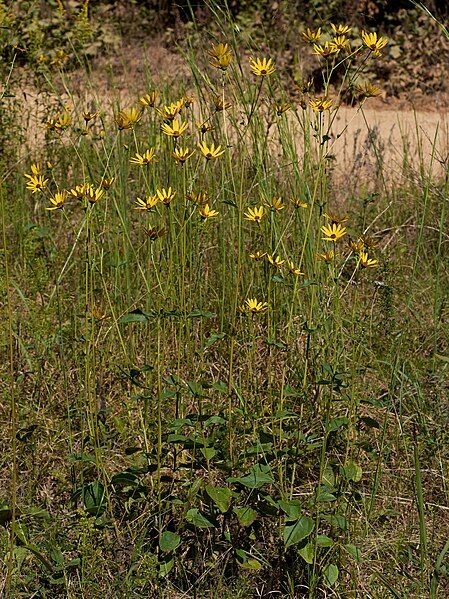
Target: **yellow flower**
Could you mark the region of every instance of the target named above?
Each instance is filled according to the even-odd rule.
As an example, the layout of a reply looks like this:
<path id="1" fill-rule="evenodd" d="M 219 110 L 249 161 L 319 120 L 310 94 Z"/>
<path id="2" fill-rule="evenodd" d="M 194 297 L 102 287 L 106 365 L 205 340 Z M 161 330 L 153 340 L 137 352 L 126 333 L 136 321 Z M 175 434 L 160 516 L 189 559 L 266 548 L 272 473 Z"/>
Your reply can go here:
<path id="1" fill-rule="evenodd" d="M 365 248 L 372 249 L 376 248 L 378 244 L 378 242 L 375 238 L 367 236 L 368 235 L 362 235 L 361 240 Z"/>
<path id="2" fill-rule="evenodd" d="M 32 192 L 32 193 L 36 193 L 42 191 L 46 188 L 48 181 L 43 175 L 35 174 L 32 175 L 26 174 L 23 175 L 28 179 L 26 186 L 26 188 Z"/>
<path id="3" fill-rule="evenodd" d="M 189 107 L 193 104 L 195 100 L 194 96 L 190 95 L 186 95 L 181 99 L 185 108 L 191 108 Z"/>
<path id="4" fill-rule="evenodd" d="M 268 254 L 267 255 L 267 261 L 274 267 L 280 270 L 281 270 L 285 260 L 281 260 L 280 256 L 273 257 L 275 256 Z"/>
<path id="5" fill-rule="evenodd" d="M 57 116 L 55 122 L 55 128 L 63 130 L 69 127 L 72 121 L 70 114 L 68 112 L 64 112 L 58 115 Z"/>
<path id="6" fill-rule="evenodd" d="M 226 110 L 232 106 L 231 102 L 225 101 L 224 102 L 223 97 L 216 95 L 212 97 L 212 101 L 214 105 L 215 109 L 216 112 L 220 112 L 224 110 Z"/>
<path id="7" fill-rule="evenodd" d="M 213 142 L 209 147 L 204 141 L 203 141 L 198 144 L 201 151 L 204 156 L 207 160 L 216 159 L 223 154 L 226 150 L 221 150 L 221 146 L 219 144 L 216 148 Z"/>
<path id="8" fill-rule="evenodd" d="M 166 105 L 161 109 L 157 109 L 158 113 L 166 120 L 171 121 L 178 115 L 184 106 L 184 101 L 185 100 L 181 99 L 176 102 Z"/>
<path id="9" fill-rule="evenodd" d="M 207 121 L 197 125 L 198 129 L 202 135 L 206 134 L 206 133 L 214 130 L 214 126 L 208 122 Z"/>
<path id="10" fill-rule="evenodd" d="M 86 191 L 85 196 L 89 203 L 94 204 L 100 200 L 103 196 L 105 192 L 104 189 L 98 188 L 94 189 L 91 185 Z"/>
<path id="11" fill-rule="evenodd" d="M 165 228 L 161 227 L 151 227 L 151 226 L 145 229 L 145 233 L 150 240 L 150 241 L 154 241 L 164 235 L 166 231 Z"/>
<path id="12" fill-rule="evenodd" d="M 141 120 L 142 116 L 142 112 L 134 107 L 130 107 L 132 108 L 125 109 L 118 112 L 114 119 L 117 125 L 120 130 L 126 130 L 131 129 Z"/>
<path id="13" fill-rule="evenodd" d="M 110 177 L 112 178 L 106 178 L 102 179 L 101 184 L 100 184 L 102 188 L 106 190 L 110 189 L 113 184 L 115 180 L 115 177 Z"/>
<path id="14" fill-rule="evenodd" d="M 94 119 L 98 116 L 98 112 L 95 112 L 85 111 L 82 113 L 82 117 L 86 123 L 86 126 L 88 122 Z"/>
<path id="15" fill-rule="evenodd" d="M 388 43 L 388 39 L 385 37 L 378 37 L 376 32 L 370 33 L 362 30 L 361 35 L 362 40 L 367 47 L 373 52 L 375 56 L 380 56 L 380 50 L 385 47 Z"/>
<path id="16" fill-rule="evenodd" d="M 255 207 L 254 209 L 250 208 L 244 214 L 244 218 L 249 221 L 252 221 L 260 223 L 263 218 L 265 214 L 264 207 L 262 206 L 258 206 L 260 207 Z"/>
<path id="17" fill-rule="evenodd" d="M 324 253 L 317 253 L 317 256 L 320 261 L 325 261 L 323 262 L 329 263 L 333 261 L 335 257 L 334 251 L 332 250 L 329 251 Z"/>
<path id="18" fill-rule="evenodd" d="M 279 116 L 291 109 L 291 104 L 287 103 L 276 103 L 273 105 L 273 109 L 277 116 Z"/>
<path id="19" fill-rule="evenodd" d="M 211 49 L 207 52 L 211 56 L 210 63 L 213 67 L 224 71 L 227 69 L 232 61 L 232 51 L 227 44 L 218 43 L 220 44 L 213 45 Z"/>
<path id="20" fill-rule="evenodd" d="M 308 207 L 308 203 L 298 198 L 292 198 L 291 201 L 294 205 L 295 207 L 300 208 L 304 208 L 304 209 Z"/>
<path id="21" fill-rule="evenodd" d="M 326 226 L 326 225 L 321 227 L 321 230 L 324 235 L 322 239 L 326 241 L 330 241 L 334 242 L 337 241 L 347 233 L 346 228 L 341 226 L 341 224 L 334 224 Z"/>
<path id="22" fill-rule="evenodd" d="M 337 25 L 337 26 L 332 23 L 331 22 L 331 27 L 335 35 L 341 36 L 345 35 L 351 31 L 351 29 L 349 26 L 341 24 Z"/>
<path id="23" fill-rule="evenodd" d="M 285 207 L 285 205 L 283 202 L 281 197 L 273 197 L 271 201 L 265 205 L 271 210 L 278 212 L 282 211 Z"/>
<path id="24" fill-rule="evenodd" d="M 261 58 L 254 59 L 252 58 L 250 61 L 250 66 L 253 73 L 258 76 L 263 77 L 270 75 L 276 71 L 273 59 Z"/>
<path id="25" fill-rule="evenodd" d="M 156 193 L 160 201 L 166 205 L 169 205 L 174 198 L 176 194 L 176 191 L 173 191 L 171 187 L 167 188 L 169 189 L 161 188 L 163 189 L 158 189 L 157 188 Z"/>
<path id="26" fill-rule="evenodd" d="M 162 131 L 167 135 L 174 138 L 178 138 L 185 133 L 188 129 L 188 122 L 179 121 L 175 119 L 170 126 L 169 124 L 163 124 L 161 127 Z"/>
<path id="27" fill-rule="evenodd" d="M 32 163 L 30 166 L 31 171 L 32 175 L 37 175 L 41 174 L 41 170 L 40 166 L 36 163 Z M 29 177 L 29 175 L 24 175 L 27 177 Z"/>
<path id="28" fill-rule="evenodd" d="M 193 192 L 187 195 L 187 199 L 192 202 L 199 206 L 203 206 L 209 202 L 209 197 L 207 192 L 199 192 L 197 193 Z"/>
<path id="29" fill-rule="evenodd" d="M 148 93 L 140 98 L 139 99 L 139 104 L 140 104 L 144 107 L 154 107 L 157 99 L 158 93 L 157 91 L 153 90 Z"/>
<path id="30" fill-rule="evenodd" d="M 51 198 L 50 199 L 51 206 L 46 208 L 46 210 L 51 211 L 61 209 L 64 207 L 64 204 L 68 196 L 68 192 L 64 190 L 65 191 L 59 192 L 58 192 Z"/>
<path id="31" fill-rule="evenodd" d="M 266 256 L 266 252 L 256 251 L 257 252 L 250 253 L 249 256 L 256 261 L 260 261 L 261 260 Z"/>
<path id="32" fill-rule="evenodd" d="M 77 185 L 75 188 L 71 189 L 69 193 L 74 197 L 78 199 L 80 199 L 84 197 L 88 190 L 93 189 L 93 185 L 86 183 L 88 184 Z"/>
<path id="33" fill-rule="evenodd" d="M 309 104 L 313 111 L 320 113 L 321 113 L 325 111 L 330 110 L 333 104 L 333 99 L 321 98 L 310 99 Z"/>
<path id="34" fill-rule="evenodd" d="M 202 219 L 205 220 L 218 216 L 219 212 L 215 210 L 210 209 L 208 204 L 206 204 L 202 206 L 199 206 L 199 212 Z"/>
<path id="35" fill-rule="evenodd" d="M 294 275 L 297 276 L 303 275 L 306 273 L 301 272 L 301 271 L 293 262 L 289 260 L 288 263 L 289 272 Z"/>
<path id="36" fill-rule="evenodd" d="M 260 313 L 266 310 L 268 306 L 267 302 L 261 302 L 254 298 L 250 298 L 245 301 L 245 303 L 239 307 L 239 311 L 243 313 L 249 313 L 253 314 Z"/>
<path id="37" fill-rule="evenodd" d="M 353 251 L 357 252 L 358 253 L 364 250 L 364 245 L 362 239 L 360 238 L 356 241 L 355 241 L 350 238 L 349 237 L 348 244 L 349 248 Z"/>
<path id="38" fill-rule="evenodd" d="M 333 39 L 332 42 L 338 50 L 339 51 L 345 49 L 350 48 L 350 44 L 349 40 L 346 36 L 342 35 L 343 36 L 338 36 Z"/>
<path id="39" fill-rule="evenodd" d="M 318 30 L 313 30 L 308 27 L 307 27 L 306 31 L 302 32 L 302 35 L 304 39 L 308 42 L 313 43 L 319 42 L 319 40 L 321 36 L 321 28 L 316 29 Z"/>
<path id="40" fill-rule="evenodd" d="M 333 55 L 334 54 L 338 53 L 339 50 L 333 42 L 326 41 L 323 45 L 314 44 L 313 47 L 314 49 L 313 54 L 318 55 L 326 58 Z"/>
<path id="41" fill-rule="evenodd" d="M 155 156 L 155 148 L 151 148 L 147 150 L 142 154 L 136 153 L 136 155 L 130 159 L 130 163 L 136 164 L 141 166 L 146 165 L 148 165 L 153 162 L 156 161 Z"/>
<path id="42" fill-rule="evenodd" d="M 154 196 L 148 196 L 144 199 L 137 197 L 136 202 L 135 201 L 136 206 L 134 208 L 135 210 L 152 211 L 157 204 L 159 203 L 159 199 L 157 195 L 152 195 Z"/>
<path id="43" fill-rule="evenodd" d="M 172 154 L 178 164 L 183 164 L 194 154 L 194 150 L 191 151 L 187 148 L 176 147 Z"/>
<path id="44" fill-rule="evenodd" d="M 363 268 L 373 268 L 377 266 L 378 264 L 378 260 L 374 259 L 368 257 L 368 253 L 361 251 L 360 250 L 359 255 L 360 263 Z"/>
<path id="45" fill-rule="evenodd" d="M 231 52 L 231 50 L 228 44 L 219 43 L 211 46 L 211 48 L 206 52 L 213 58 L 218 58 L 222 56 Z"/>
<path id="46" fill-rule="evenodd" d="M 322 215 L 332 224 L 342 224 L 348 221 L 350 217 L 346 214 L 343 216 L 338 215 L 330 211 L 327 212 Z"/>
<path id="47" fill-rule="evenodd" d="M 361 96 L 366 98 L 379 96 L 383 92 L 377 87 L 369 82 L 365 82 L 367 83 L 360 84 L 354 87 L 354 91 Z"/>

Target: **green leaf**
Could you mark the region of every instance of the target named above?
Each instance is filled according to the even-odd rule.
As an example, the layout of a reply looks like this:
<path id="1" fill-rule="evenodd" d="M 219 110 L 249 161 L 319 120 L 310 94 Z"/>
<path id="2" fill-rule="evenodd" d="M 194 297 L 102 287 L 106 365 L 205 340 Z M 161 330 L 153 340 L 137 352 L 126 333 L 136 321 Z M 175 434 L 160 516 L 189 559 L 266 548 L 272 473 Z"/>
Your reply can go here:
<path id="1" fill-rule="evenodd" d="M 249 488 L 260 488 L 267 484 L 274 484 L 274 478 L 268 473 L 272 471 L 269 466 L 256 464 L 256 465 L 252 467 L 250 473 L 243 477 L 235 478 L 232 477 L 227 479 L 227 482 L 239 483 Z"/>
<path id="2" fill-rule="evenodd" d="M 162 561 L 159 566 L 159 575 L 163 578 L 167 576 L 173 568 L 174 566 L 174 558 L 170 558 L 170 559 Z"/>
<path id="3" fill-rule="evenodd" d="M 96 481 L 89 484 L 83 488 L 83 498 L 85 510 L 92 515 L 100 515 L 104 511 L 106 506 L 105 497 L 105 490 L 103 485 L 100 481 Z"/>
<path id="4" fill-rule="evenodd" d="M 298 543 L 302 540 L 310 535 L 314 528 L 314 522 L 311 517 L 306 516 L 302 516 L 294 522 L 287 522 L 284 528 L 284 543 L 286 548 L 287 548 Z"/>
<path id="5" fill-rule="evenodd" d="M 202 453 L 206 460 L 211 460 L 216 454 L 217 453 L 215 449 L 214 448 L 206 447 L 202 447 L 204 448 L 200 448 L 200 452 Z"/>
<path id="6" fill-rule="evenodd" d="M 327 428 L 327 432 L 334 432 L 336 431 L 343 426 L 348 424 L 350 420 L 346 417 L 340 417 L 332 420 L 328 423 Z"/>
<path id="7" fill-rule="evenodd" d="M 255 510 L 248 506 L 242 507 L 233 507 L 233 511 L 236 516 L 238 520 L 240 525 L 246 527 L 250 526 L 256 519 L 258 515 Z"/>
<path id="8" fill-rule="evenodd" d="M 200 512 L 197 508 L 191 508 L 187 513 L 185 517 L 186 521 L 198 528 L 213 528 L 215 525 L 202 514 Z"/>
<path id="9" fill-rule="evenodd" d="M 311 564 L 313 563 L 314 559 L 314 547 L 313 543 L 308 543 L 298 551 L 299 555 L 304 559 L 306 563 Z"/>
<path id="10" fill-rule="evenodd" d="M 213 501 L 220 511 L 222 513 L 227 512 L 231 504 L 232 498 L 232 491 L 226 487 L 214 487 L 210 485 L 206 485 L 206 491 L 209 496 Z"/>
<path id="11" fill-rule="evenodd" d="M 358 562 L 361 562 L 362 557 L 361 552 L 359 548 L 352 544 L 345 544 L 344 547 L 349 554 Z"/>
<path id="12" fill-rule="evenodd" d="M 241 550 L 236 550 L 237 561 L 240 567 L 251 570 L 259 570 L 262 568 L 262 564 L 245 551 L 240 549 Z"/>
<path id="13" fill-rule="evenodd" d="M 362 478 L 363 473 L 361 467 L 353 461 L 348 461 L 343 468 L 345 478 L 349 481 L 359 482 Z"/>
<path id="14" fill-rule="evenodd" d="M 278 503 L 279 507 L 285 512 L 289 520 L 297 520 L 301 515 L 301 502 L 298 500 L 284 501 L 280 500 Z"/>
<path id="15" fill-rule="evenodd" d="M 328 564 L 325 568 L 323 573 L 326 582 L 329 586 L 333 586 L 336 582 L 338 578 L 339 572 L 338 567 L 334 564 Z"/>
<path id="16" fill-rule="evenodd" d="M 331 547 L 334 545 L 334 541 L 329 537 L 326 535 L 317 535 L 316 540 L 316 542 L 317 546 L 322 547 Z"/>
<path id="17" fill-rule="evenodd" d="M 212 318 L 216 317 L 216 313 L 211 312 L 197 309 L 193 309 L 188 315 L 187 313 L 187 318 Z"/>
<path id="18" fill-rule="evenodd" d="M 136 309 L 122 316 L 119 320 L 119 324 L 138 323 L 146 323 L 149 319 L 148 315 L 141 310 L 140 309 Z"/>
<path id="19" fill-rule="evenodd" d="M 174 551 L 179 545 L 181 541 L 181 537 L 177 534 L 170 531 L 164 531 L 161 536 L 159 542 L 159 546 L 162 552 L 166 553 Z"/>
<path id="20" fill-rule="evenodd" d="M 204 344 L 204 349 L 209 348 L 218 341 L 223 339 L 226 335 L 226 334 L 222 332 L 223 333 L 212 333 L 206 341 L 205 346 Z"/>

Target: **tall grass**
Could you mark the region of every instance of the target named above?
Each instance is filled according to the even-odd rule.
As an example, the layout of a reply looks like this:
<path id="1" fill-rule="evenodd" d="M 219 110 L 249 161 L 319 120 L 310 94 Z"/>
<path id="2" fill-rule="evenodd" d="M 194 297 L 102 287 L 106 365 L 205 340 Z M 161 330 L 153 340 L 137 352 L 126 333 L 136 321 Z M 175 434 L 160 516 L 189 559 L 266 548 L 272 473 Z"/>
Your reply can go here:
<path id="1" fill-rule="evenodd" d="M 350 198 L 332 166 L 332 151 L 340 133 L 336 118 L 343 95 L 352 94 L 359 112 L 374 90 L 363 83 L 367 62 L 382 59 L 351 33 L 351 45 L 321 59 L 322 82 L 301 82 L 295 100 L 281 73 L 253 60 L 268 55 L 242 46 L 227 12 L 213 6 L 223 36 L 183 50 L 191 75 L 156 90 L 150 74 L 134 109 L 101 96 L 92 80 L 90 108 L 71 88 L 62 71 L 53 88 L 66 90 L 57 113 L 48 112 L 45 139 L 40 147 L 26 144 L 25 167 L 5 178 L 2 199 L 6 322 L 6 354 L 10 427 L 2 445 L 13 461 L 4 464 L 9 480 L 2 507 L 5 595 L 80 596 L 254 597 L 391 596 L 425 597 L 446 587 L 444 523 L 446 432 L 438 416 L 444 405 L 447 365 L 446 179 L 439 182 L 423 154 L 417 176 L 405 168 L 399 188 L 390 182 L 377 145 L 374 152 L 382 169 L 375 181 L 363 181 L 364 193 Z M 188 129 L 176 139 L 162 130 L 186 122 Z M 177 149 L 193 151 L 183 164 L 174 160 Z M 411 217 L 415 228 L 399 233 Z"/>

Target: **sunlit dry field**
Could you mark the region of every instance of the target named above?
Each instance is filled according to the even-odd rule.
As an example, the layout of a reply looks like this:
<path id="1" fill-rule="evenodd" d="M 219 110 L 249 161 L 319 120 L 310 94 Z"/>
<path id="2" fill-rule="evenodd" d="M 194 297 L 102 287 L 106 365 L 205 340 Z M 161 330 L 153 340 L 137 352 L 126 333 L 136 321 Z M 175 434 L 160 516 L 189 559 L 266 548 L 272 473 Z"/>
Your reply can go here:
<path id="1" fill-rule="evenodd" d="M 391 40 L 381 32 L 344 22 L 300 29 L 299 51 L 315 64 L 320 77 L 296 77 L 294 88 L 274 53 L 241 35 L 228 10 L 211 3 L 212 30 L 190 23 L 191 38 L 175 49 L 177 74 L 167 77 L 145 62 L 141 76 L 119 86 L 112 70 L 105 76 L 73 44 L 77 67 L 69 70 L 63 53 L 37 58 L 39 79 L 27 81 L 14 53 L 5 71 L 2 94 L 1 267 L 1 344 L 0 594 L 5 597 L 316 598 L 442 598 L 449 595 L 448 459 L 449 351 L 448 143 L 445 114 L 379 109 L 383 91 L 371 73 L 381 65 Z M 88 1 L 78 13 L 79 36 L 89 30 Z M 14 26 L 13 13 L 0 1 L 5 30 Z M 67 3 L 55 2 L 54 10 L 63 20 Z"/>

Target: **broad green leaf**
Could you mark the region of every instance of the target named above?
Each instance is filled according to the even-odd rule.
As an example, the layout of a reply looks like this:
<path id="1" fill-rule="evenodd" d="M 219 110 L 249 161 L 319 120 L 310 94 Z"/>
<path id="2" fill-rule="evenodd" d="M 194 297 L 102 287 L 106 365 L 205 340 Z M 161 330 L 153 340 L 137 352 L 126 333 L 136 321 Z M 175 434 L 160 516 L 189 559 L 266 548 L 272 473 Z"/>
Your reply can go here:
<path id="1" fill-rule="evenodd" d="M 316 542 L 317 546 L 322 547 L 331 547 L 334 545 L 334 541 L 329 537 L 325 535 L 317 535 Z"/>
<path id="2" fill-rule="evenodd" d="M 200 512 L 197 508 L 191 508 L 187 513 L 185 517 L 186 520 L 193 525 L 198 528 L 211 528 L 215 525 L 202 514 Z"/>
<path id="3" fill-rule="evenodd" d="M 202 453 L 206 460 L 211 460 L 216 454 L 217 453 L 215 449 L 213 448 L 207 447 L 203 447 L 205 448 L 201 448 L 200 451 Z"/>
<path id="4" fill-rule="evenodd" d="M 162 561 L 159 566 L 159 575 L 163 578 L 167 576 L 173 568 L 174 566 L 174 558 L 170 558 L 170 559 Z"/>
<path id="5" fill-rule="evenodd" d="M 345 478 L 349 481 L 359 482 L 362 478 L 363 473 L 361 467 L 353 461 L 348 461 L 343 468 Z"/>
<path id="6" fill-rule="evenodd" d="M 284 501 L 280 500 L 278 503 L 279 507 L 285 512 L 289 520 L 295 520 L 301 517 L 301 502 L 298 500 Z"/>
<path id="7" fill-rule="evenodd" d="M 223 513 L 227 512 L 231 504 L 232 498 L 232 494 L 231 490 L 226 487 L 214 487 L 211 485 L 206 485 L 206 491 L 209 496 L 213 501 L 221 512 Z"/>
<path id="8" fill-rule="evenodd" d="M 298 543 L 302 540 L 310 535 L 313 530 L 314 526 L 314 522 L 311 517 L 305 516 L 301 516 L 299 519 L 293 522 L 287 522 L 284 528 L 284 543 L 286 548 L 287 548 Z"/>
<path id="9" fill-rule="evenodd" d="M 187 313 L 187 318 L 212 318 L 216 317 L 216 313 L 211 312 L 197 309 L 195 309 L 188 314 Z"/>
<path id="10" fill-rule="evenodd" d="M 159 542 L 159 546 L 162 552 L 168 553 L 174 551 L 179 545 L 181 541 L 181 537 L 177 534 L 170 531 L 164 531 L 161 536 Z"/>
<path id="11" fill-rule="evenodd" d="M 339 572 L 338 567 L 334 564 L 328 564 L 325 568 L 323 573 L 326 582 L 329 586 L 333 586 L 336 582 L 338 578 Z"/>
<path id="12" fill-rule="evenodd" d="M 334 419 L 329 422 L 327 426 L 327 430 L 328 432 L 332 432 L 336 431 L 343 426 L 348 424 L 350 420 L 346 417 L 340 417 Z"/>
<path id="13" fill-rule="evenodd" d="M 141 310 L 137 309 L 124 315 L 117 321 L 121 324 L 136 323 L 146 323 L 149 319 L 148 315 Z"/>
<path id="14" fill-rule="evenodd" d="M 84 487 L 83 492 L 83 498 L 85 510 L 92 515 L 100 515 L 104 511 L 106 507 L 105 494 L 105 490 L 103 485 L 100 481 L 96 481 L 91 483 Z"/>
<path id="15" fill-rule="evenodd" d="M 237 478 L 229 478 L 227 482 L 236 482 L 250 488 L 259 488 L 267 484 L 273 484 L 274 480 L 270 474 L 271 470 L 269 466 L 257 464 L 251 468 L 251 471 L 245 476 Z"/>
<path id="16" fill-rule="evenodd" d="M 204 348 L 209 348 L 218 341 L 222 340 L 226 335 L 226 334 L 222 332 L 223 333 L 212 333 L 208 338 L 205 343 Z"/>
<path id="17" fill-rule="evenodd" d="M 256 519 L 258 515 L 255 510 L 248 506 L 242 507 L 234 507 L 233 510 L 238 520 L 240 525 L 246 527 L 251 525 Z"/>
<path id="18" fill-rule="evenodd" d="M 349 554 L 358 562 L 360 562 L 362 557 L 361 552 L 359 548 L 352 544 L 345 544 L 344 547 Z"/>
<path id="19" fill-rule="evenodd" d="M 313 543 L 308 543 L 298 551 L 299 555 L 304 559 L 306 563 L 311 564 L 313 563 L 314 559 L 314 547 Z"/>

